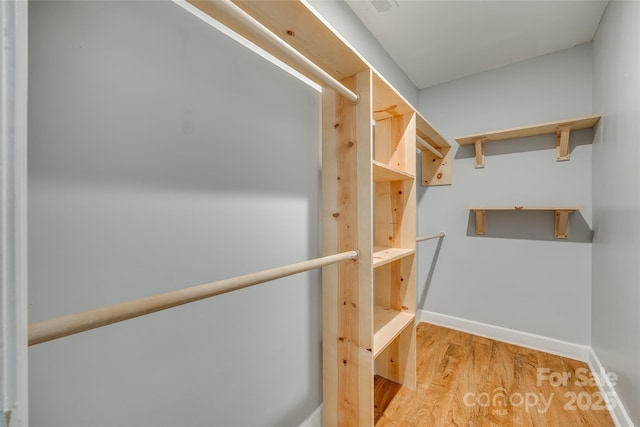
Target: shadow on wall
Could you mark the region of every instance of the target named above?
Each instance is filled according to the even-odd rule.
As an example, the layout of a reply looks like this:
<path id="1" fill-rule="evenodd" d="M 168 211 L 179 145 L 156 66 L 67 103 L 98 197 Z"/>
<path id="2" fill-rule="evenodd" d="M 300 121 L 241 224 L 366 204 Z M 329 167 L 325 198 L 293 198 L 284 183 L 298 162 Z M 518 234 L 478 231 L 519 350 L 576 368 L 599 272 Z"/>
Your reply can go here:
<path id="1" fill-rule="evenodd" d="M 479 235 L 475 233 L 476 220 L 474 212 L 470 211 L 468 217 L 467 236 L 485 238 L 501 238 L 548 241 L 567 242 L 591 243 L 593 238 L 593 232 L 579 210 L 569 214 L 568 239 L 556 239 L 554 231 L 555 219 L 555 211 L 513 211 L 487 211 L 486 218 L 486 235 Z"/>
<path id="2" fill-rule="evenodd" d="M 422 289 L 422 294 L 418 303 L 417 308 L 425 308 L 426 299 L 432 280 L 442 246 L 444 237 L 440 237 L 439 239 L 432 259 L 424 286 Z"/>
<path id="3" fill-rule="evenodd" d="M 556 139 L 555 135 L 548 135 L 543 135 L 492 142 L 485 144 L 485 152 L 486 162 L 490 162 L 490 156 L 555 149 L 556 145 Z M 584 129 L 571 132 L 570 141 L 570 154 L 578 145 L 586 145 L 592 143 L 594 133 L 593 129 Z M 473 145 L 463 145 L 458 147 L 454 157 L 456 159 L 467 159 L 475 157 L 475 149 Z M 552 161 L 555 161 L 555 151 L 549 156 L 552 156 Z"/>

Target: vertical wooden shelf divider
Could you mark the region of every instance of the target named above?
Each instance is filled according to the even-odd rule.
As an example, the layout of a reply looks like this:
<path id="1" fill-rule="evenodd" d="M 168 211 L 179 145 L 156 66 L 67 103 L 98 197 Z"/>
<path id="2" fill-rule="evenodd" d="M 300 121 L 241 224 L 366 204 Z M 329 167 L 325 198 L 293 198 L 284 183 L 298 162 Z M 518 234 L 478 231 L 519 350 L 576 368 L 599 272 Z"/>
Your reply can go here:
<path id="1" fill-rule="evenodd" d="M 556 134 L 556 161 L 568 161 L 570 158 L 570 135 L 571 131 L 596 127 L 600 119 L 600 115 L 587 116 L 568 119 L 513 128 L 457 137 L 456 140 L 460 145 L 474 145 L 475 149 L 475 168 L 485 168 L 485 144 L 490 142 L 507 140 L 541 135 Z"/>
<path id="2" fill-rule="evenodd" d="M 323 254 L 337 253 L 348 247 L 360 249 L 360 258 L 356 261 L 323 267 L 323 419 L 326 426 L 373 426 L 373 306 L 372 271 L 372 165 L 371 161 L 372 133 L 370 117 L 371 105 L 371 70 L 366 70 L 342 82 L 358 94 L 361 100 L 355 105 L 325 86 L 322 93 L 322 208 Z"/>
<path id="3" fill-rule="evenodd" d="M 422 151 L 423 185 L 445 185 L 451 183 L 451 162 L 450 145 L 392 86 L 304 1 L 187 0 L 192 4 L 322 86 L 322 252 L 326 255 L 357 249 L 360 254 L 359 259 L 323 267 L 323 422 L 325 427 L 371 427 L 374 423 L 374 374 L 378 374 L 411 388 L 415 388 L 416 374 L 415 349 L 416 275 L 416 147 Z M 323 73 L 340 82 L 359 97 L 355 104 L 337 93 L 339 88 L 320 77 Z M 375 143 L 371 121 L 375 119 Z M 261 28 L 257 28 L 248 21 L 256 21 Z M 309 63 L 323 70 L 320 74 Z M 423 140 L 417 144 L 416 134 Z"/>

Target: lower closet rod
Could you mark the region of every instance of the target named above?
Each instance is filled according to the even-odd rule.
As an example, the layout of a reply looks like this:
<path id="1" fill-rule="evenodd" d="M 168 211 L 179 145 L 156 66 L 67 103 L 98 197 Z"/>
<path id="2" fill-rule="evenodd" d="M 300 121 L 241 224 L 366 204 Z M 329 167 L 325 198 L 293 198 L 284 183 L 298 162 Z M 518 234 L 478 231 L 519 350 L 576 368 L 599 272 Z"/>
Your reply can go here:
<path id="1" fill-rule="evenodd" d="M 347 260 L 356 260 L 360 253 L 356 250 L 351 250 L 298 263 L 208 283 L 155 295 L 82 312 L 33 323 L 29 325 L 29 346 L 34 345 L 141 316 L 251 286 Z"/>
<path id="2" fill-rule="evenodd" d="M 445 237 L 445 233 L 444 232 L 440 232 L 440 233 L 433 235 L 428 236 L 424 236 L 416 238 L 416 242 L 418 242 L 428 240 Z"/>

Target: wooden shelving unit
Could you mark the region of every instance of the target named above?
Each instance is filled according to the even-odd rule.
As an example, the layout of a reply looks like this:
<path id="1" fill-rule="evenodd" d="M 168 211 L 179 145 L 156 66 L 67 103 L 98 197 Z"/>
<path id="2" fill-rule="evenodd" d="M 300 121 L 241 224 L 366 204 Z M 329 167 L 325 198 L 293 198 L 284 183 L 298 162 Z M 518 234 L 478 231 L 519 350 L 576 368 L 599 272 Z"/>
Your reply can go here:
<path id="1" fill-rule="evenodd" d="M 475 168 L 484 168 L 484 150 L 485 144 L 489 142 L 520 138 L 541 135 L 552 134 L 556 134 L 556 156 L 558 161 L 565 161 L 570 159 L 570 131 L 584 129 L 594 127 L 600 119 L 600 115 L 588 116 L 558 121 L 494 131 L 459 137 L 455 140 L 461 145 L 475 145 Z"/>
<path id="2" fill-rule="evenodd" d="M 566 206 L 560 207 L 534 207 L 513 206 L 509 207 L 469 207 L 467 209 L 475 213 L 476 226 L 475 230 L 476 234 L 482 235 L 486 234 L 486 211 L 549 211 L 554 212 L 555 221 L 554 226 L 555 238 L 562 239 L 568 239 L 568 222 L 569 214 L 575 211 L 582 209 L 581 207 L 570 207 Z"/>
<path id="3" fill-rule="evenodd" d="M 322 86 L 322 244 L 324 256 L 358 248 L 360 259 L 323 267 L 323 422 L 325 426 L 374 426 L 374 375 L 378 374 L 411 388 L 415 387 L 416 375 L 415 348 L 416 275 L 415 270 L 416 220 L 416 148 L 422 150 L 422 185 L 443 185 L 451 182 L 450 146 L 422 116 L 312 9 L 303 1 L 266 1 L 232 0 L 233 3 L 358 96 L 355 104 L 339 94 L 338 90 L 292 59 L 285 49 L 264 43 L 260 32 L 239 24 L 224 2 L 216 0 L 187 0 L 192 4 L 266 50 Z M 420 136 L 428 146 L 418 144 L 416 136 Z"/>

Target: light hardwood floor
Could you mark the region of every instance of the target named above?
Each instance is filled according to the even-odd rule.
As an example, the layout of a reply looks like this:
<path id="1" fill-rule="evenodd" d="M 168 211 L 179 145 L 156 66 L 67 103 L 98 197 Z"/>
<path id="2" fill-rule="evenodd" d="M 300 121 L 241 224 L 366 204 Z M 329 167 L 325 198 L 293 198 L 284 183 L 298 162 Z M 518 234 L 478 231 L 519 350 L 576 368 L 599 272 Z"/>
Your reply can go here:
<path id="1" fill-rule="evenodd" d="M 529 426 L 544 427 L 615 426 L 589 370 L 585 363 L 421 322 L 417 328 L 417 389 L 411 390 L 379 376 L 375 377 L 375 425 L 403 427 L 416 426 L 432 427 Z"/>

